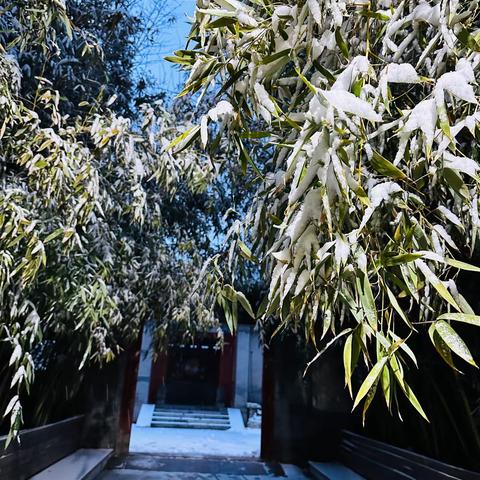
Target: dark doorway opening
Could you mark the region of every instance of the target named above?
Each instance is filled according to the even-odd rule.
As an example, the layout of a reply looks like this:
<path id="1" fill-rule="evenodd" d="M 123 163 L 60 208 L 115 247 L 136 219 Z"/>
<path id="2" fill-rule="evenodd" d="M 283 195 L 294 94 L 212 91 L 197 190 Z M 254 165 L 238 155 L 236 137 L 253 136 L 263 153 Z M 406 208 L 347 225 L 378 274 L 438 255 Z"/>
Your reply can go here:
<path id="1" fill-rule="evenodd" d="M 168 350 L 168 366 L 165 385 L 165 403 L 170 404 L 214 406 L 217 401 L 217 394 L 219 383 L 219 372 L 221 352 L 215 345 L 215 340 L 206 339 L 194 345 L 171 345 Z"/>

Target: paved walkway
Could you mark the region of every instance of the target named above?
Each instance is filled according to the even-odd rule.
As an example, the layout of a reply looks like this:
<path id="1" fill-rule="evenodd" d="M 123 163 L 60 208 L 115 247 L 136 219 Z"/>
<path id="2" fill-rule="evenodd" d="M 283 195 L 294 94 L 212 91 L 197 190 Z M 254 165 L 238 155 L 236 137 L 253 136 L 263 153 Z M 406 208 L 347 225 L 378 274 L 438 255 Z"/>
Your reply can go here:
<path id="1" fill-rule="evenodd" d="M 301 470 L 293 466 L 268 465 L 260 461 L 220 459 L 195 459 L 164 457 L 152 455 L 130 455 L 123 463 L 116 468 L 103 472 L 96 480 L 233 480 L 270 480 L 274 478 L 287 478 L 293 480 L 307 480 Z"/>

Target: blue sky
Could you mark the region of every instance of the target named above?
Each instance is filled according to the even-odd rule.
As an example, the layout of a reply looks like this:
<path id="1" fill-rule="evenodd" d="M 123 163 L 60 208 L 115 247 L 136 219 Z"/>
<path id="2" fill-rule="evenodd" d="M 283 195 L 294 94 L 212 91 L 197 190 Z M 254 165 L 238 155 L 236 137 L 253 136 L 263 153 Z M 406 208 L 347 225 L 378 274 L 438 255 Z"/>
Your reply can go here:
<path id="1" fill-rule="evenodd" d="M 196 0 L 165 0 L 165 13 L 172 14 L 177 18 L 174 23 L 167 25 L 161 29 L 160 37 L 157 43 L 142 60 L 145 61 L 147 68 L 158 83 L 163 88 L 174 94 L 181 90 L 181 86 L 184 75 L 178 71 L 178 67 L 164 60 L 164 56 L 173 54 L 172 52 L 185 46 L 185 40 L 190 30 L 190 26 L 187 18 L 192 16 L 195 8 Z M 143 4 L 148 12 L 151 8 L 151 0 L 143 0 Z"/>

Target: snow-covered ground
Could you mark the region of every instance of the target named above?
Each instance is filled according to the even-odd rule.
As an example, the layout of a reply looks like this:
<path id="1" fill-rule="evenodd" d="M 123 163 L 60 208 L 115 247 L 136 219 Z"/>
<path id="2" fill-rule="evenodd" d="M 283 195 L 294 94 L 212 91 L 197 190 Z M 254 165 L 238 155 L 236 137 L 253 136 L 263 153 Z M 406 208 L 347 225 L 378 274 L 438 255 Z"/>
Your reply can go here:
<path id="1" fill-rule="evenodd" d="M 227 430 L 194 429 L 178 428 L 161 428 L 141 427 L 133 423 L 130 442 L 130 453 L 139 453 L 169 454 L 187 456 L 253 457 L 257 459 L 260 455 L 260 444 L 261 430 L 257 428 L 246 428 L 233 418 L 232 411 L 237 409 L 229 409 L 232 427 Z"/>

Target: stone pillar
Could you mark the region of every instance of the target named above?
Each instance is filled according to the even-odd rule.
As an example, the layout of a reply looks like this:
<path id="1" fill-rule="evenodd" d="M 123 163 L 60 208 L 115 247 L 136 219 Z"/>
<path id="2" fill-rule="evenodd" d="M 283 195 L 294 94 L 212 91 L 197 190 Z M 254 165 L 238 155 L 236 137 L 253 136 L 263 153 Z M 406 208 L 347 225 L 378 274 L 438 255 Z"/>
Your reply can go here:
<path id="1" fill-rule="evenodd" d="M 141 347 L 140 358 L 136 388 L 136 392 L 134 412 L 134 419 L 136 420 L 142 404 L 148 403 L 149 388 L 152 364 L 151 334 L 146 325 L 144 328 Z"/>
<path id="2" fill-rule="evenodd" d="M 247 325 L 239 325 L 237 329 L 236 336 L 235 370 L 234 402 L 234 406 L 237 408 L 245 407 L 248 400 L 249 372 L 250 346 L 250 333 L 251 327 Z"/>
<path id="3" fill-rule="evenodd" d="M 252 328 L 250 338 L 250 349 L 249 372 L 248 402 L 260 404 L 262 403 L 262 391 L 263 357 L 263 347 L 260 342 L 260 337 L 257 331 L 256 332 Z"/>

